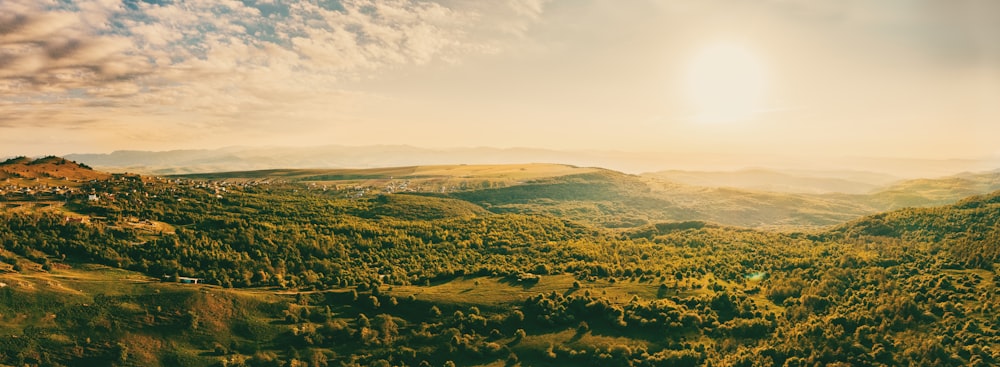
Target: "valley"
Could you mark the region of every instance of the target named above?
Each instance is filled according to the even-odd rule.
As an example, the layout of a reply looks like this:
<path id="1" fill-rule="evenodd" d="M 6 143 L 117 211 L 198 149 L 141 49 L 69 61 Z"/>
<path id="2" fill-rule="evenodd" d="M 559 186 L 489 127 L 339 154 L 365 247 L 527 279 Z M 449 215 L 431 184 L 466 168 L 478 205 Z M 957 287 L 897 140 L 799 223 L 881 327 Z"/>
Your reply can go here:
<path id="1" fill-rule="evenodd" d="M 626 366 L 996 365 L 1000 359 L 999 298 L 995 291 L 1000 192 L 992 191 L 989 174 L 900 184 L 868 194 L 812 194 L 701 187 L 601 169 L 554 165 L 430 166 L 360 170 L 274 170 L 159 177 L 101 173 L 67 160 L 58 167 L 92 179 L 59 183 L 74 190 L 53 197 L 5 190 L 0 218 L 0 364 L 52 366 L 362 366 L 555 366 L 568 364 Z M 6 182 L 21 188 L 56 184 L 17 177 Z M 929 207 L 892 208 L 900 197 Z M 181 278 L 197 279 L 199 284 L 179 283 Z M 6 162 L 12 168 L 33 162 Z"/>

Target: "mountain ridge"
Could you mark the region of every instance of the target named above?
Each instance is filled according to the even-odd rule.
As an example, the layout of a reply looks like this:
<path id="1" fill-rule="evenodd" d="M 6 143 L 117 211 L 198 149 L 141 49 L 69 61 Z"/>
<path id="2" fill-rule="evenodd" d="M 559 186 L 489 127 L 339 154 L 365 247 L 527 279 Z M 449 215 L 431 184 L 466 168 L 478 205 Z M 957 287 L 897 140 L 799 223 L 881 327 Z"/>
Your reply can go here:
<path id="1" fill-rule="evenodd" d="M 992 269 L 1000 262 L 1000 220 L 1000 189 L 986 194 L 970 196 L 951 204 L 940 206 L 896 209 L 863 217 L 834 227 L 831 232 L 848 238 L 864 236 L 872 236 L 894 238 L 909 242 L 918 242 L 933 243 L 948 251 L 958 266 Z"/>
<path id="2" fill-rule="evenodd" d="M 797 228 L 836 225 L 871 214 L 904 207 L 922 207 L 952 203 L 970 195 L 987 193 L 1000 188 L 1000 172 L 968 173 L 944 178 L 900 181 L 885 189 L 863 194 L 778 192 L 731 187 L 703 187 L 666 180 L 656 175 L 633 175 L 609 169 L 558 164 L 525 164 L 467 165 L 430 165 L 361 169 L 282 169 L 189 174 L 175 177 L 210 180 L 256 180 L 296 182 L 310 186 L 352 191 L 357 196 L 399 193 L 432 193 L 469 202 L 495 213 L 529 213 L 561 216 L 572 215 L 594 225 L 611 228 L 626 228 L 667 221 L 707 221 L 725 225 L 759 228 Z M 111 176 L 105 173 L 83 168 L 57 156 L 37 160 L 19 158 L 8 160 L 7 165 L 21 167 L 22 175 L 45 178 L 49 181 L 57 179 L 103 179 Z M 754 169 L 750 175 L 764 175 L 767 181 L 790 175 Z M 66 167 L 76 167 L 80 174 L 59 173 Z M 37 186 L 43 182 L 25 182 L 25 186 Z M 821 183 L 832 182 L 820 178 Z"/>
<path id="3" fill-rule="evenodd" d="M 608 169 L 549 164 L 483 165 L 420 166 L 352 170 L 348 169 L 274 170 L 182 175 L 178 177 L 221 180 L 276 179 L 339 187 L 351 186 L 360 188 L 369 193 L 410 191 L 415 192 L 440 193 L 472 202 L 496 212 L 521 212 L 560 215 L 568 213 L 589 218 L 592 224 L 613 227 L 628 227 L 663 221 L 705 220 L 721 224 L 752 227 L 790 227 L 835 225 L 881 211 L 908 206 L 926 206 L 953 202 L 971 194 L 986 193 L 994 186 L 1000 186 L 1000 177 L 990 173 L 978 175 L 966 174 L 960 182 L 980 183 L 968 186 L 956 186 L 952 178 L 916 180 L 920 185 L 906 185 L 907 181 L 898 182 L 895 191 L 875 191 L 869 194 L 822 193 L 818 194 L 771 192 L 729 187 L 703 187 L 668 181 L 649 175 L 632 175 Z M 490 177 L 481 172 L 494 172 Z"/>
<path id="4" fill-rule="evenodd" d="M 866 181 L 873 179 L 865 175 L 853 175 L 850 171 L 879 172 L 903 178 L 936 177 L 950 175 L 965 171 L 977 172 L 1000 167 L 1000 160 L 996 156 L 971 159 L 916 159 L 842 156 L 817 159 L 781 156 L 762 156 L 743 154 L 722 155 L 709 153 L 657 152 L 633 152 L 598 150 L 564 150 L 518 147 L 471 147 L 427 148 L 408 145 L 373 145 L 367 146 L 323 145 L 300 147 L 271 146 L 267 147 L 237 146 L 213 149 L 197 149 L 158 151 L 124 150 L 100 154 L 66 154 L 66 158 L 86 163 L 95 167 L 112 171 L 125 171 L 159 175 L 170 174 L 286 168 L 364 168 L 443 164 L 488 164 L 544 162 L 603 167 L 633 174 L 662 171 L 668 169 L 729 171 L 760 167 L 799 175 L 816 176 L 815 171 L 834 173 L 837 178 Z"/>
<path id="5" fill-rule="evenodd" d="M 672 170 L 644 173 L 643 175 L 695 186 L 712 187 L 728 187 L 766 191 L 779 192 L 820 194 L 829 193 L 866 194 L 886 184 L 902 180 L 900 177 L 870 172 L 850 171 L 825 173 L 821 172 L 810 174 L 802 172 L 798 173 L 760 168 L 753 168 L 735 171 L 696 171 Z M 832 177 L 835 175 L 853 175 L 853 178 Z"/>

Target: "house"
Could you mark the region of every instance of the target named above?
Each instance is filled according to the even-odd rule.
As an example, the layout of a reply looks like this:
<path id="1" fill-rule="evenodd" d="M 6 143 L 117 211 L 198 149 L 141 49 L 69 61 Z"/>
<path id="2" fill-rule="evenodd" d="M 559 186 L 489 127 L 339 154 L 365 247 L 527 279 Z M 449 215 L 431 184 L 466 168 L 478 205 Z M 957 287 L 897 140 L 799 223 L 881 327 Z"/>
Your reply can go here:
<path id="1" fill-rule="evenodd" d="M 203 282 L 203 279 L 199 278 L 195 278 L 179 276 L 178 278 L 178 282 L 185 284 L 198 284 Z"/>
<path id="2" fill-rule="evenodd" d="M 88 197 L 88 201 L 96 201 L 98 200 L 98 196 L 95 194 L 89 194 Z"/>
<path id="3" fill-rule="evenodd" d="M 177 276 L 176 282 L 184 284 L 201 284 L 205 281 L 201 278 L 186 277 L 182 276 Z M 172 282 L 174 277 L 170 275 L 163 275 L 163 282 Z"/>

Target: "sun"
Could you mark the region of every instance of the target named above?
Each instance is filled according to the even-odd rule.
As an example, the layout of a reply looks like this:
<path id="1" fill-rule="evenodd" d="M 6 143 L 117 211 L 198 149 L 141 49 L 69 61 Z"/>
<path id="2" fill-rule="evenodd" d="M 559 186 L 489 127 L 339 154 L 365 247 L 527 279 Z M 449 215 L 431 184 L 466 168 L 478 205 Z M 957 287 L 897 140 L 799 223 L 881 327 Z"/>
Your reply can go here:
<path id="1" fill-rule="evenodd" d="M 695 51 L 684 68 L 683 81 L 684 93 L 694 113 L 693 120 L 702 123 L 732 123 L 752 120 L 764 109 L 763 105 L 767 90 L 767 74 L 761 59 L 748 47 L 740 43 L 730 42 L 713 42 L 704 45 Z"/>

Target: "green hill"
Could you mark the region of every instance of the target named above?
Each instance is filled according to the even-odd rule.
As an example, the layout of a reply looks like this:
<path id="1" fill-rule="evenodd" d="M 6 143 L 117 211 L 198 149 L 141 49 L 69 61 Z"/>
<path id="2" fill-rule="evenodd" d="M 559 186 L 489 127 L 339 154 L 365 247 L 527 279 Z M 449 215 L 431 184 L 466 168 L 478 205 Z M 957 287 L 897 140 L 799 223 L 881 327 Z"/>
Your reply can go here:
<path id="1" fill-rule="evenodd" d="M 808 193 L 766 191 L 736 188 L 695 186 L 668 181 L 657 175 L 636 176 L 608 170 L 548 164 L 522 165 L 421 166 L 354 170 L 275 170 L 188 175 L 180 177 L 235 182 L 262 181 L 297 182 L 339 190 L 352 189 L 356 195 L 376 195 L 386 193 L 434 193 L 469 202 L 495 213 L 515 213 L 555 215 L 609 228 L 626 228 L 667 221 L 702 220 L 728 225 L 763 228 L 797 228 L 835 225 L 885 210 L 909 206 L 927 206 L 951 203 L 965 196 L 984 193 L 1000 188 L 1000 173 L 967 174 L 937 179 L 903 181 L 870 194 Z M 832 179 L 801 177 L 750 171 L 721 177 L 744 180 L 748 178 L 773 186 L 784 177 L 792 177 L 794 186 L 837 187 L 848 184 Z M 704 179 L 718 180 L 717 174 Z"/>
<path id="2" fill-rule="evenodd" d="M 933 243 L 951 253 L 955 262 L 962 267 L 977 267 L 992 268 L 996 263 L 1000 263 L 1000 190 L 987 195 L 977 196 L 964 199 L 953 205 L 927 208 L 908 208 L 869 216 L 837 227 L 834 231 L 848 237 L 875 236 L 896 238 L 904 241 Z"/>
<path id="3" fill-rule="evenodd" d="M 14 183 L 28 185 L 28 180 L 37 181 L 41 178 L 45 183 L 52 184 L 60 183 L 75 186 L 75 182 L 87 180 L 108 179 L 110 175 L 103 172 L 95 171 L 87 166 L 55 156 L 49 156 L 35 159 L 24 157 L 11 158 L 0 163 L 0 179 L 13 179 Z"/>
<path id="4" fill-rule="evenodd" d="M 1000 172 L 988 172 L 984 173 L 974 174 L 969 173 L 936 179 L 921 179 L 904 181 L 893 185 L 871 195 L 871 201 L 884 210 L 909 207 L 943 205 L 953 203 L 960 199 L 970 196 L 984 194 L 1000 189 Z"/>
<path id="5" fill-rule="evenodd" d="M 467 218 L 492 214 L 481 207 L 465 201 L 448 198 L 434 197 L 424 195 L 408 194 L 396 194 L 394 195 L 380 195 L 374 200 L 369 208 L 353 212 L 354 215 L 367 218 L 392 218 L 406 220 L 433 220 L 451 218 Z"/>
<path id="6" fill-rule="evenodd" d="M 778 209 L 817 203 L 802 197 L 695 188 L 601 170 L 542 175 L 499 166 L 496 187 L 459 187 L 444 193 L 409 193 L 397 177 L 388 178 L 393 194 L 363 184 L 250 178 L 221 180 L 121 177 L 82 183 L 81 189 L 99 196 L 71 195 L 43 210 L 3 206 L 0 212 L 0 364 L 39 366 L 113 365 L 130 366 L 406 366 L 593 365 L 610 366 L 995 365 L 1000 357 L 990 346 L 1000 343 L 996 320 L 995 271 L 983 270 L 995 257 L 998 193 L 932 209 L 907 209 L 872 216 L 826 231 L 787 233 L 730 227 L 703 221 L 651 221 L 624 229 L 606 229 L 616 210 L 648 220 L 669 204 L 698 216 L 743 213 L 753 221 L 774 204 Z M 436 179 L 481 181 L 483 177 L 438 175 Z M 195 277 L 200 284 L 173 283 Z M 730 199 L 731 206 L 713 207 Z"/>
<path id="7" fill-rule="evenodd" d="M 682 184 L 703 187 L 723 187 L 757 191 L 792 193 L 823 194 L 827 193 L 866 194 L 878 188 L 885 183 L 899 180 L 890 176 L 864 172 L 793 173 L 762 169 L 748 169 L 737 171 L 708 172 L 696 171 L 683 171 L 675 170 L 646 173 L 642 176 L 652 177 Z"/>
<path id="8" fill-rule="evenodd" d="M 630 227 L 646 223 L 652 220 L 683 219 L 697 217 L 696 211 L 676 204 L 664 196 L 655 195 L 646 184 L 637 177 L 610 171 L 596 172 L 571 175 L 528 181 L 516 186 L 455 192 L 451 196 L 478 204 L 495 212 L 532 213 L 567 217 L 606 227 Z"/>

